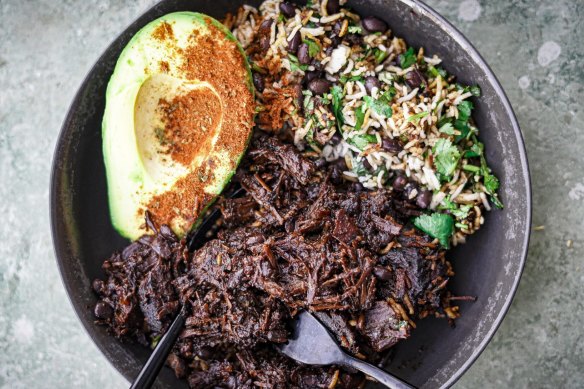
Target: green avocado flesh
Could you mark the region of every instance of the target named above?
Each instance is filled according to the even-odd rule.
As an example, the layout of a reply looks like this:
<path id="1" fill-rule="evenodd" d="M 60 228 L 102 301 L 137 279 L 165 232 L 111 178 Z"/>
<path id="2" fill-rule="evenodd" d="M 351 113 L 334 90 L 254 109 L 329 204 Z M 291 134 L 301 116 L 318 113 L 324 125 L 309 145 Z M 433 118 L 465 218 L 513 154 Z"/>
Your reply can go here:
<path id="1" fill-rule="evenodd" d="M 122 236 L 134 240 L 148 232 L 145 223 L 145 212 L 149 211 L 156 224 L 168 224 L 178 236 L 184 236 L 204 211 L 221 192 L 234 173 L 247 147 L 253 128 L 254 100 L 250 69 L 243 51 L 229 31 L 217 21 L 203 14 L 187 12 L 180 12 L 166 15 L 148 24 L 135 35 L 122 52 L 109 82 L 106 95 L 106 105 L 102 125 L 103 150 L 107 176 L 109 204 L 112 224 Z"/>

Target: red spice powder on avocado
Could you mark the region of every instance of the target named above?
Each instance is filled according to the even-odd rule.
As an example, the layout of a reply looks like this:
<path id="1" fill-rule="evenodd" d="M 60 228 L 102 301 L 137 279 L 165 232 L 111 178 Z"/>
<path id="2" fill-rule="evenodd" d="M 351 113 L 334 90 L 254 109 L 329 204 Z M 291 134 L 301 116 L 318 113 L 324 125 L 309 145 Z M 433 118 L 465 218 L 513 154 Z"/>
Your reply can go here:
<path id="1" fill-rule="evenodd" d="M 194 89 L 186 94 L 176 97 L 170 101 L 163 99 L 159 100 L 159 108 L 162 112 L 165 123 L 163 138 L 168 147 L 168 151 L 172 159 L 188 167 L 195 156 L 209 150 L 212 137 L 221 119 L 222 108 L 221 102 L 215 94 L 207 88 Z"/>
<path id="2" fill-rule="evenodd" d="M 209 18 L 207 22 L 208 34 L 193 34 L 190 38 L 192 44 L 181 52 L 183 63 L 182 71 L 187 79 L 206 81 L 212 85 L 220 96 L 223 114 L 222 127 L 218 138 L 213 146 L 214 150 L 225 150 L 229 157 L 232 170 L 236 170 L 236 163 L 245 151 L 248 136 L 253 128 L 253 116 L 255 105 L 253 94 L 245 81 L 248 77 L 246 65 L 236 42 L 225 39 L 225 33 L 213 24 Z M 208 160 L 177 181 L 167 192 L 154 196 L 147 206 L 154 221 L 160 225 L 165 223 L 175 228 L 177 221 L 186 231 L 198 217 L 204 206 L 210 202 L 214 196 L 204 192 L 204 188 L 213 177 L 213 166 L 224 165 L 226 161 L 216 161 Z M 179 130 L 175 131 L 182 118 L 193 123 L 197 121 L 204 110 L 195 107 L 200 101 L 199 97 L 191 96 L 194 100 L 181 103 L 178 109 L 168 115 L 170 119 L 168 123 L 175 123 L 177 127 L 170 125 L 173 136 L 194 136 Z M 197 142 L 195 140 L 172 151 L 172 157 L 179 161 L 187 162 L 189 158 L 189 147 L 197 148 Z M 222 112 L 211 103 L 213 112 Z M 208 112 L 204 116 L 216 120 Z M 181 151 L 186 151 L 185 156 L 178 156 Z M 193 113 L 186 112 L 193 107 Z M 172 101 L 168 107 L 172 106 Z"/>
<path id="3" fill-rule="evenodd" d="M 160 24 L 160 25 L 156 27 L 152 34 L 153 37 L 161 41 L 169 39 L 174 39 L 174 32 L 172 27 L 168 22 L 164 21 Z"/>

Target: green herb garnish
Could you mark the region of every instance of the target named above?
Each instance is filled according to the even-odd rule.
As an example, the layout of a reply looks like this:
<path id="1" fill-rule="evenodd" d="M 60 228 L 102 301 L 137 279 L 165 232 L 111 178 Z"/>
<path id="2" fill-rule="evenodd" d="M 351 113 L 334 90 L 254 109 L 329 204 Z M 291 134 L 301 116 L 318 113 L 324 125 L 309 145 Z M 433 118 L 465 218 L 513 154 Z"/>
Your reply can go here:
<path id="1" fill-rule="evenodd" d="M 363 124 L 365 115 L 364 107 L 362 106 L 361 106 L 356 109 L 355 110 L 356 123 L 354 128 L 355 128 L 356 131 L 359 131 L 361 128 Z"/>
<path id="2" fill-rule="evenodd" d="M 454 135 L 455 131 L 454 127 L 453 127 L 452 123 L 448 122 L 439 127 L 439 132 L 444 133 L 448 135 Z"/>
<path id="3" fill-rule="evenodd" d="M 374 55 L 376 63 L 377 64 L 381 64 L 389 55 L 389 53 L 385 51 L 375 48 L 374 51 Z"/>
<path id="4" fill-rule="evenodd" d="M 410 68 L 408 67 L 412 66 L 415 62 L 416 64 L 416 56 L 414 52 L 414 49 L 410 47 L 401 57 L 400 62 L 402 69 Z"/>
<path id="5" fill-rule="evenodd" d="M 451 215 L 439 213 L 433 213 L 429 215 L 422 215 L 412 220 L 415 226 L 430 236 L 439 239 L 440 243 L 446 248 L 448 248 L 450 238 L 454 232 L 454 221 Z"/>
<path id="6" fill-rule="evenodd" d="M 446 79 L 448 75 L 446 71 L 443 68 L 439 67 L 435 67 L 431 66 L 428 68 L 428 72 L 433 78 L 437 78 L 439 76 L 443 78 L 444 79 Z"/>
<path id="7" fill-rule="evenodd" d="M 362 151 L 363 150 L 369 145 L 377 142 L 377 138 L 375 135 L 367 134 L 362 134 L 360 135 L 356 135 L 352 137 L 347 139 L 346 141 L 350 144 Z"/>
<path id="8" fill-rule="evenodd" d="M 295 55 L 291 54 L 288 54 L 288 59 L 289 57 L 291 71 L 303 71 L 307 70 L 308 66 L 309 65 L 300 64 L 298 59 Z"/>
<path id="9" fill-rule="evenodd" d="M 426 111 L 425 111 L 409 116 L 407 120 L 409 122 L 416 122 L 416 124 L 420 120 L 425 117 L 430 113 Z"/>
<path id="10" fill-rule="evenodd" d="M 460 208 L 455 208 L 451 210 L 451 214 L 455 216 L 457 218 L 462 220 L 467 218 L 470 210 L 472 207 L 472 205 L 461 205 Z"/>
<path id="11" fill-rule="evenodd" d="M 381 99 L 374 99 L 373 97 L 367 96 L 364 97 L 364 100 L 367 106 L 370 107 L 373 111 L 379 115 L 382 115 L 388 118 L 392 116 L 392 111 L 391 107 L 387 98 L 383 94 Z"/>
<path id="12" fill-rule="evenodd" d="M 471 101 L 465 100 L 458 104 L 458 107 L 457 105 L 459 115 L 458 116 L 458 120 L 466 122 L 467 121 L 468 121 L 471 115 L 472 110 L 474 107 Z"/>
<path id="13" fill-rule="evenodd" d="M 362 32 L 362 27 L 360 26 L 349 26 L 348 28 L 348 32 L 350 33 L 357 34 L 361 34 Z"/>
<path id="14" fill-rule="evenodd" d="M 448 139 L 441 138 L 436 143 L 432 150 L 434 158 L 434 164 L 438 172 L 443 175 L 446 179 L 450 179 L 457 165 L 460 158 L 460 153 L 457 147 Z"/>
<path id="15" fill-rule="evenodd" d="M 303 39 L 303 42 L 307 44 L 308 46 L 308 52 L 310 57 L 315 57 L 321 50 L 321 49 L 320 45 L 316 42 L 310 39 Z"/>
<path id="16" fill-rule="evenodd" d="M 463 170 L 468 171 L 474 173 L 479 173 L 481 170 L 481 168 L 477 166 L 473 165 L 465 164 L 467 165 L 463 165 L 462 168 Z"/>
<path id="17" fill-rule="evenodd" d="M 344 84 L 349 81 L 358 81 L 363 82 L 364 80 L 363 76 L 352 76 L 344 75 L 340 77 L 339 81 L 343 84 Z"/>
<path id="18" fill-rule="evenodd" d="M 332 105 L 333 113 L 336 119 L 338 129 L 342 134 L 342 126 L 344 123 L 344 117 L 342 112 L 342 108 L 343 90 L 340 86 L 336 85 L 331 89 L 332 101 Z"/>

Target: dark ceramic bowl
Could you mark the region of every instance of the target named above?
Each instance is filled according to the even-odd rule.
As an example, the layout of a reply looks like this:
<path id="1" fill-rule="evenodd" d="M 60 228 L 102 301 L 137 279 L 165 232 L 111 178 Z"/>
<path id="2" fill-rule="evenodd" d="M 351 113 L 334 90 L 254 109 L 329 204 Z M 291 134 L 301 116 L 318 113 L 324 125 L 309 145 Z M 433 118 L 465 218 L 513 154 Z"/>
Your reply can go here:
<path id="1" fill-rule="evenodd" d="M 399 377 L 417 386 L 431 388 L 450 386 L 469 368 L 490 340 L 505 316 L 518 285 L 526 257 L 531 219 L 530 181 L 522 136 L 512 109 L 498 81 L 480 55 L 462 35 L 442 17 L 421 2 L 413 0 L 355 0 L 348 3 L 362 15 L 376 15 L 386 20 L 394 32 L 415 47 L 423 46 L 431 54 L 437 53 L 444 61 L 444 67 L 464 84 L 481 86 L 483 96 L 473 101 L 476 106 L 473 117 L 481 130 L 480 138 L 485 144 L 490 165 L 501 181 L 501 197 L 506 209 L 488 213 L 484 227 L 465 244 L 449 253 L 457 274 L 450 286 L 455 294 L 479 296 L 477 302 L 461 304 L 462 317 L 456 321 L 456 328 L 449 327 L 446 320 L 428 319 L 420 321 L 411 338 L 395 347 L 394 356 L 387 369 Z M 259 5 L 259 0 L 240 1 L 226 0 L 170 0 L 159 3 L 139 18 L 116 39 L 99 59 L 79 89 L 64 123 L 57 145 L 53 163 L 50 201 L 53 239 L 58 263 L 63 282 L 77 315 L 96 344 L 114 366 L 129 380 L 136 376 L 151 351 L 139 345 L 120 342 L 106 333 L 106 328 L 95 326 L 92 311 L 96 298 L 91 289 L 91 280 L 102 275 L 101 262 L 115 250 L 122 248 L 127 242 L 116 233 L 110 224 L 106 192 L 106 183 L 101 144 L 101 120 L 104 109 L 105 89 L 119 54 L 134 33 L 147 23 L 169 12 L 187 10 L 202 12 L 221 19 L 227 11 L 233 11 L 244 2 Z M 175 378 L 169 368 L 164 368 L 159 378 L 159 387 L 186 387 L 186 383 Z"/>

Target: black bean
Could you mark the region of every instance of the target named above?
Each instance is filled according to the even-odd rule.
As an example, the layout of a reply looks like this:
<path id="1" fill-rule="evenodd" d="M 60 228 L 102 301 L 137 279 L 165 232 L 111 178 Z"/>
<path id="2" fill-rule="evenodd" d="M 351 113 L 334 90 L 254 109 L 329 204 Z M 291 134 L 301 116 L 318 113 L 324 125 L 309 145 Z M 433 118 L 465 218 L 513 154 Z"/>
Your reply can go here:
<path id="1" fill-rule="evenodd" d="M 363 166 L 368 170 L 371 170 L 372 168 L 372 166 L 366 158 L 365 157 L 362 161 Z"/>
<path id="2" fill-rule="evenodd" d="M 405 177 L 401 176 L 397 176 L 393 182 L 392 185 L 393 189 L 400 191 L 404 189 L 408 182 L 408 181 Z"/>
<path id="3" fill-rule="evenodd" d="M 335 146 L 339 144 L 342 140 L 343 139 L 339 132 L 335 132 L 331 139 L 331 142 L 333 146 Z M 343 163 L 346 166 L 344 159 L 341 159 Z"/>
<path id="4" fill-rule="evenodd" d="M 382 147 L 383 149 L 392 153 L 398 153 L 403 149 L 399 141 L 395 139 L 383 138 L 382 143 Z"/>
<path id="5" fill-rule="evenodd" d="M 380 81 L 375 77 L 373 76 L 367 76 L 365 80 L 365 87 L 368 93 L 371 93 L 372 89 L 375 87 L 379 89 L 381 85 Z"/>
<path id="6" fill-rule="evenodd" d="M 321 71 L 325 68 L 324 67 L 319 60 L 315 59 L 312 59 L 310 63 L 310 65 L 314 67 L 316 71 Z"/>
<path id="7" fill-rule="evenodd" d="M 425 209 L 426 207 L 427 209 L 430 204 L 432 200 L 432 192 L 428 190 L 422 190 L 418 195 L 416 199 L 416 203 L 419 207 Z"/>
<path id="8" fill-rule="evenodd" d="M 103 301 L 99 301 L 96 305 L 94 310 L 94 314 L 97 318 L 102 319 L 110 319 L 113 315 L 113 310 L 110 305 L 109 305 Z"/>
<path id="9" fill-rule="evenodd" d="M 104 289 L 105 289 L 105 285 L 103 281 L 99 279 L 95 279 L 92 284 L 93 289 L 97 294 L 103 293 Z"/>
<path id="10" fill-rule="evenodd" d="M 300 32 L 296 32 L 292 39 L 288 42 L 288 51 L 291 53 L 296 54 L 298 50 L 299 46 L 301 42 L 301 36 Z"/>
<path id="11" fill-rule="evenodd" d="M 340 21 L 336 21 L 334 25 L 332 30 L 333 34 L 338 35 L 340 32 L 342 28 L 342 22 Z"/>
<path id="12" fill-rule="evenodd" d="M 307 84 L 308 83 L 317 78 L 319 78 L 322 76 L 322 72 L 318 71 L 309 71 L 305 73 L 305 77 L 304 80 Z"/>
<path id="13" fill-rule="evenodd" d="M 270 45 L 270 36 L 271 26 L 273 22 L 273 19 L 266 19 L 261 23 L 259 28 L 258 31 L 260 37 L 259 42 L 260 47 L 263 51 L 267 51 L 269 49 Z"/>
<path id="14" fill-rule="evenodd" d="M 331 43 L 331 45 L 325 49 L 325 53 L 327 53 L 327 55 L 331 55 L 329 54 L 333 52 L 331 51 L 338 46 L 342 42 L 342 38 L 337 35 L 335 35 L 330 37 Z"/>
<path id="15" fill-rule="evenodd" d="M 294 5 L 288 2 L 282 2 L 279 6 L 280 12 L 283 14 L 288 18 L 294 17 L 296 8 Z"/>
<path id="16" fill-rule="evenodd" d="M 405 80 L 408 85 L 413 88 L 417 88 L 426 83 L 424 76 L 418 69 L 414 69 L 406 74 L 405 76 Z"/>
<path id="17" fill-rule="evenodd" d="M 328 80 L 321 78 L 318 79 L 315 79 L 309 82 L 308 85 L 308 89 L 316 95 L 321 95 L 328 92 L 331 88 L 331 84 Z"/>
<path id="18" fill-rule="evenodd" d="M 392 278 L 392 273 L 387 268 L 380 266 L 376 266 L 373 271 L 376 277 L 381 280 L 384 281 L 390 281 Z"/>
<path id="19" fill-rule="evenodd" d="M 327 165 L 327 161 L 323 158 L 320 158 L 315 161 L 315 165 L 317 169 L 321 169 L 325 167 Z"/>
<path id="20" fill-rule="evenodd" d="M 297 55 L 299 63 L 304 64 L 309 64 L 310 62 L 309 49 L 308 44 L 304 43 L 299 46 L 297 53 Z"/>
<path id="21" fill-rule="evenodd" d="M 379 32 L 383 33 L 388 30 L 388 26 L 384 21 L 373 16 L 369 16 L 362 19 L 362 25 L 364 29 L 371 33 L 374 33 Z"/>
<path id="22" fill-rule="evenodd" d="M 260 24 L 259 31 L 263 33 L 269 33 L 271 29 L 271 26 L 273 22 L 273 19 L 270 18 L 265 20 Z"/>
<path id="23" fill-rule="evenodd" d="M 348 33 L 344 38 L 348 43 L 352 45 L 357 46 L 361 45 L 363 42 L 363 37 L 359 34 Z"/>
<path id="24" fill-rule="evenodd" d="M 352 191 L 358 193 L 364 191 L 364 187 L 361 183 L 357 182 L 353 182 L 355 183 L 352 183 L 351 188 Z"/>
<path id="25" fill-rule="evenodd" d="M 339 0 L 328 0 L 327 2 L 326 9 L 328 14 L 330 15 L 338 13 L 340 10 L 340 4 Z"/>
<path id="26" fill-rule="evenodd" d="M 258 73 L 253 73 L 253 83 L 257 91 L 261 93 L 263 91 L 265 87 L 264 83 L 264 79 L 262 75 Z"/>

